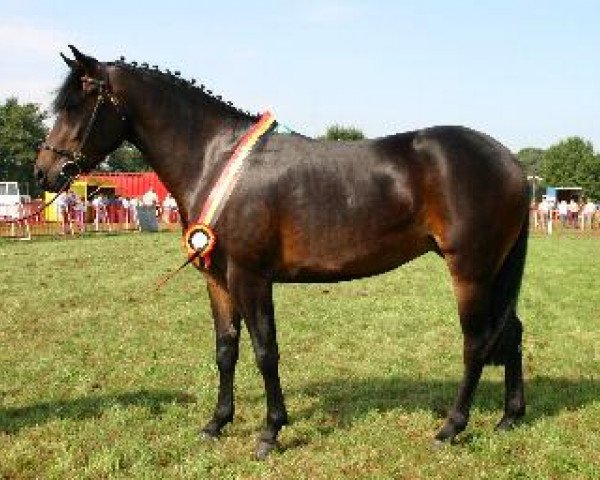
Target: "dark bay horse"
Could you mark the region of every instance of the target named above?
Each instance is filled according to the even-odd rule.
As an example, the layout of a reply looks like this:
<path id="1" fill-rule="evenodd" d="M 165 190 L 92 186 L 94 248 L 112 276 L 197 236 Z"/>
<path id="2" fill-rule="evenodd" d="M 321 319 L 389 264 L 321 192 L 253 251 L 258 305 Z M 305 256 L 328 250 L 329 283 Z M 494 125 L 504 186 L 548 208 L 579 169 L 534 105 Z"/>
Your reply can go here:
<path id="1" fill-rule="evenodd" d="M 505 366 L 505 408 L 498 429 L 509 429 L 525 414 L 521 346 L 522 325 L 515 311 L 525 262 L 528 231 L 528 190 L 524 173 L 510 151 L 488 136 L 463 127 L 436 127 L 358 142 L 319 142 L 299 135 L 268 133 L 249 155 L 240 178 L 214 228 L 218 239 L 210 268 L 200 268 L 207 282 L 216 334 L 216 360 L 219 372 L 218 401 L 212 417 L 202 431 L 205 436 L 217 437 L 234 415 L 233 390 L 241 321 L 246 322 L 265 387 L 267 404 L 266 424 L 259 437 L 256 456 L 263 458 L 276 446 L 279 431 L 288 421 L 278 371 L 279 358 L 272 293 L 273 282 L 337 282 L 383 273 L 432 250 L 445 260 L 452 278 L 464 340 L 464 373 L 456 399 L 435 441 L 450 441 L 466 427 L 475 390 L 485 364 L 500 364 Z M 99 62 L 71 47 L 75 59 L 63 58 L 71 69 L 53 104 L 57 119 L 36 160 L 35 175 L 45 189 L 57 190 L 80 172 L 92 169 L 125 140 L 136 145 L 178 202 L 184 228 L 194 222 L 235 143 L 257 119 L 198 86 L 157 69 L 123 62 Z"/>

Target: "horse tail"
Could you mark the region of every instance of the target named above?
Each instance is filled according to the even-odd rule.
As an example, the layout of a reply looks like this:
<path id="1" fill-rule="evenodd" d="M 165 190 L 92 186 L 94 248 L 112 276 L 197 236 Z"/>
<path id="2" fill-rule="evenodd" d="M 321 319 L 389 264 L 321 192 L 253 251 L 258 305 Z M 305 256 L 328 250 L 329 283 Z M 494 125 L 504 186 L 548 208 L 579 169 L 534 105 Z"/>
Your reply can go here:
<path id="1" fill-rule="evenodd" d="M 524 219 L 519 233 L 494 280 L 491 299 L 492 315 L 495 324 L 494 333 L 495 340 L 491 342 L 487 357 L 485 362 L 503 366 L 521 345 L 522 325 L 516 313 L 517 304 L 524 271 L 529 233 L 529 211 Z"/>

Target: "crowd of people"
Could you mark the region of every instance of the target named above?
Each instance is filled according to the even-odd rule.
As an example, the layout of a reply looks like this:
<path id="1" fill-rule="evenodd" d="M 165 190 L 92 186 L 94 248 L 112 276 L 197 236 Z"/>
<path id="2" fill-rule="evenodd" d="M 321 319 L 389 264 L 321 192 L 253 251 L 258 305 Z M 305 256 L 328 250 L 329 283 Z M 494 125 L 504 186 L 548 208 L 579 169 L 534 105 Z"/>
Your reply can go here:
<path id="1" fill-rule="evenodd" d="M 174 198 L 168 193 L 161 203 L 157 194 L 152 187 L 140 197 L 132 197 L 116 195 L 108 195 L 100 193 L 93 194 L 90 201 L 72 190 L 61 193 L 56 200 L 56 206 L 61 233 L 66 234 L 84 233 L 88 227 L 88 224 L 93 224 L 96 231 L 106 228 L 110 230 L 117 225 L 126 229 L 140 229 L 138 210 L 139 207 L 153 208 L 158 221 L 167 224 L 175 224 L 179 222 L 178 206 Z"/>
<path id="2" fill-rule="evenodd" d="M 532 203 L 533 228 L 547 230 L 550 223 L 550 229 L 553 222 L 558 222 L 562 228 L 582 229 L 583 230 L 596 229 L 600 228 L 600 204 L 596 204 L 591 198 L 581 202 L 571 198 L 568 202 L 563 199 L 556 203 L 545 197 L 538 203 Z"/>

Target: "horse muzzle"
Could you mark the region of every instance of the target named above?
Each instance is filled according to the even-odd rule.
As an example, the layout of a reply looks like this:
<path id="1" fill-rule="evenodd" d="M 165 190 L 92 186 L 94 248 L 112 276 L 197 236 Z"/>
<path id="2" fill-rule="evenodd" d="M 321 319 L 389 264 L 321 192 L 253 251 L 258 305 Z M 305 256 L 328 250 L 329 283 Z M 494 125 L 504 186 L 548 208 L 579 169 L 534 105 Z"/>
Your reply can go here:
<path id="1" fill-rule="evenodd" d="M 37 166 L 34 167 L 34 175 L 36 180 L 41 188 L 47 191 L 57 192 L 62 189 L 66 188 L 77 176 L 81 171 L 77 163 L 69 159 L 66 159 L 59 163 L 60 167 L 53 167 L 49 169 L 44 169 Z"/>

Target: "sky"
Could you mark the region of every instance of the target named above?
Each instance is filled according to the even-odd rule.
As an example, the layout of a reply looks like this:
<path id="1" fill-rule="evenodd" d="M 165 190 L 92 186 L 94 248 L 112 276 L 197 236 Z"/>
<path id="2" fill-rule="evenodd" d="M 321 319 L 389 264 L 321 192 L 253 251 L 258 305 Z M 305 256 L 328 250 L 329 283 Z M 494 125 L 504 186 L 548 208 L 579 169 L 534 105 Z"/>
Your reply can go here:
<path id="1" fill-rule="evenodd" d="M 13 95 L 23 102 L 35 102 L 47 109 L 67 70 L 58 53 L 68 53 L 68 43 L 100 60 L 109 61 L 121 57 L 182 72 L 183 77 L 196 79 L 237 106 L 255 112 L 271 107 L 280 122 L 310 136 L 321 135 L 333 123 L 360 128 L 369 138 L 436 125 L 464 125 L 485 132 L 515 151 L 527 147 L 546 148 L 569 136 L 578 135 L 592 142 L 597 152 L 600 148 L 600 2 L 594 0 L 546 1 L 509 0 L 395 1 L 370 0 L 222 1 L 66 1 L 0 0 L 0 102 Z"/>

